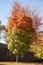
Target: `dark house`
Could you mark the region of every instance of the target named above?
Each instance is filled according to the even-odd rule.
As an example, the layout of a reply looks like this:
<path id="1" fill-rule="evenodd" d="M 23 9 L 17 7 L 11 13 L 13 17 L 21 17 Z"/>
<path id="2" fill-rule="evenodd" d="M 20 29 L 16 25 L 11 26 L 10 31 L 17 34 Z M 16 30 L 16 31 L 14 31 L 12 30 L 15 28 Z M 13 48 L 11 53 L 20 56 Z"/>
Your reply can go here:
<path id="1" fill-rule="evenodd" d="M 14 55 L 8 50 L 7 45 L 8 44 L 4 44 L 0 43 L 0 61 L 16 61 L 16 55 Z M 36 61 L 34 62 L 41 61 L 43 62 L 43 60 L 39 59 L 35 57 L 34 58 L 34 53 L 30 52 L 26 52 L 23 54 L 23 58 L 21 59 L 21 55 L 19 55 L 19 59 L 17 60 L 22 61 L 23 59 L 23 63 L 24 61 L 27 62 L 31 62 Z"/>
<path id="2" fill-rule="evenodd" d="M 15 56 L 8 50 L 7 45 L 8 44 L 4 44 L 0 43 L 0 61 L 11 61 L 15 60 Z M 14 58 L 14 59 L 13 60 L 13 58 Z"/>

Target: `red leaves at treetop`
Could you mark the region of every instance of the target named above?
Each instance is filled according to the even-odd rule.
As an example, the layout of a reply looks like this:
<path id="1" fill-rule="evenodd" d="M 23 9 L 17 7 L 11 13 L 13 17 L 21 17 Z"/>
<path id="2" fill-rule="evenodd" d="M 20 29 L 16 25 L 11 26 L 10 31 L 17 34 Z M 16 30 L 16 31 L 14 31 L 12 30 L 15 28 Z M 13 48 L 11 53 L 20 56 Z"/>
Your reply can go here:
<path id="1" fill-rule="evenodd" d="M 34 15 L 33 19 L 32 16 L 31 18 L 28 12 L 27 14 L 27 10 L 23 7 L 19 7 L 21 6 L 16 2 L 15 2 L 12 12 L 12 13 L 9 19 L 8 20 L 8 28 L 10 29 L 15 28 L 13 29 L 24 28 L 30 28 L 31 26 L 36 30 L 40 24 L 41 19 L 40 19 L 38 15 Z"/>

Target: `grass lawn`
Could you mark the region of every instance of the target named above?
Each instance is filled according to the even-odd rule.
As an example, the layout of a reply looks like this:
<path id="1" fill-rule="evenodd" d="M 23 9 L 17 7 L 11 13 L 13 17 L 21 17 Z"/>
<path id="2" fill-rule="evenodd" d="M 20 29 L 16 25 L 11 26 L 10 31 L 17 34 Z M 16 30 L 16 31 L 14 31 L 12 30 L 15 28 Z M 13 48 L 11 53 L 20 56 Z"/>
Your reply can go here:
<path id="1" fill-rule="evenodd" d="M 22 63 L 10 62 L 0 62 L 0 65 L 43 65 L 43 63 Z"/>

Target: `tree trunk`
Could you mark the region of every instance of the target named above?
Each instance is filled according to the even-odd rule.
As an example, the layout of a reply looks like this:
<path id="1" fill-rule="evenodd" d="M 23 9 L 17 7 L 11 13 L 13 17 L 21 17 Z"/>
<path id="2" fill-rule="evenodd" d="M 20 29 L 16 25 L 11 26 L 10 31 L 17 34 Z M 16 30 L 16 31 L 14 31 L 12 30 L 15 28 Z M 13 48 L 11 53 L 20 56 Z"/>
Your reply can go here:
<path id="1" fill-rule="evenodd" d="M 16 62 L 18 62 L 18 53 L 16 56 Z"/>
<path id="2" fill-rule="evenodd" d="M 22 62 L 23 60 L 23 54 L 22 52 L 21 56 Z"/>

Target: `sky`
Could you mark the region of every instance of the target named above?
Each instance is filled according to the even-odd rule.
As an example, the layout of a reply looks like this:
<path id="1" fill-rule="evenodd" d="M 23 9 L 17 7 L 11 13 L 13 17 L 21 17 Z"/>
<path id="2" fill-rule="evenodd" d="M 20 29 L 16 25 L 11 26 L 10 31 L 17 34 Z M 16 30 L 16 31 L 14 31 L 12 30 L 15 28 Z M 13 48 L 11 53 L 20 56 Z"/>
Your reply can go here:
<path id="1" fill-rule="evenodd" d="M 11 14 L 12 8 L 15 1 L 19 1 L 18 2 L 20 5 L 26 7 L 24 6 L 29 6 L 27 7 L 31 10 L 35 10 L 36 8 L 36 10 L 39 14 L 39 15 L 43 17 L 43 0 L 0 0 L 0 21 L 2 21 L 2 24 L 6 26 L 8 22 L 8 18 Z M 43 30 L 43 24 L 41 27 L 41 30 Z"/>
<path id="2" fill-rule="evenodd" d="M 8 18 L 11 14 L 12 8 L 15 1 L 19 1 L 18 2 L 20 5 L 26 7 L 24 6 L 28 6 L 28 8 L 32 11 L 34 11 L 36 8 L 36 12 L 38 12 L 40 16 L 42 16 L 43 18 L 43 0 L 0 0 L 0 21 L 2 21 L 2 25 L 5 25 L 6 26 L 8 22 Z M 40 29 L 42 32 L 43 28 L 43 25 L 39 27 L 39 31 Z M 2 41 L 5 39 L 0 40 L 0 42 L 6 43 L 5 42 L 7 41 Z M 2 37 L 3 39 L 3 34 Z M 43 23 L 43 20 L 42 21 Z"/>

